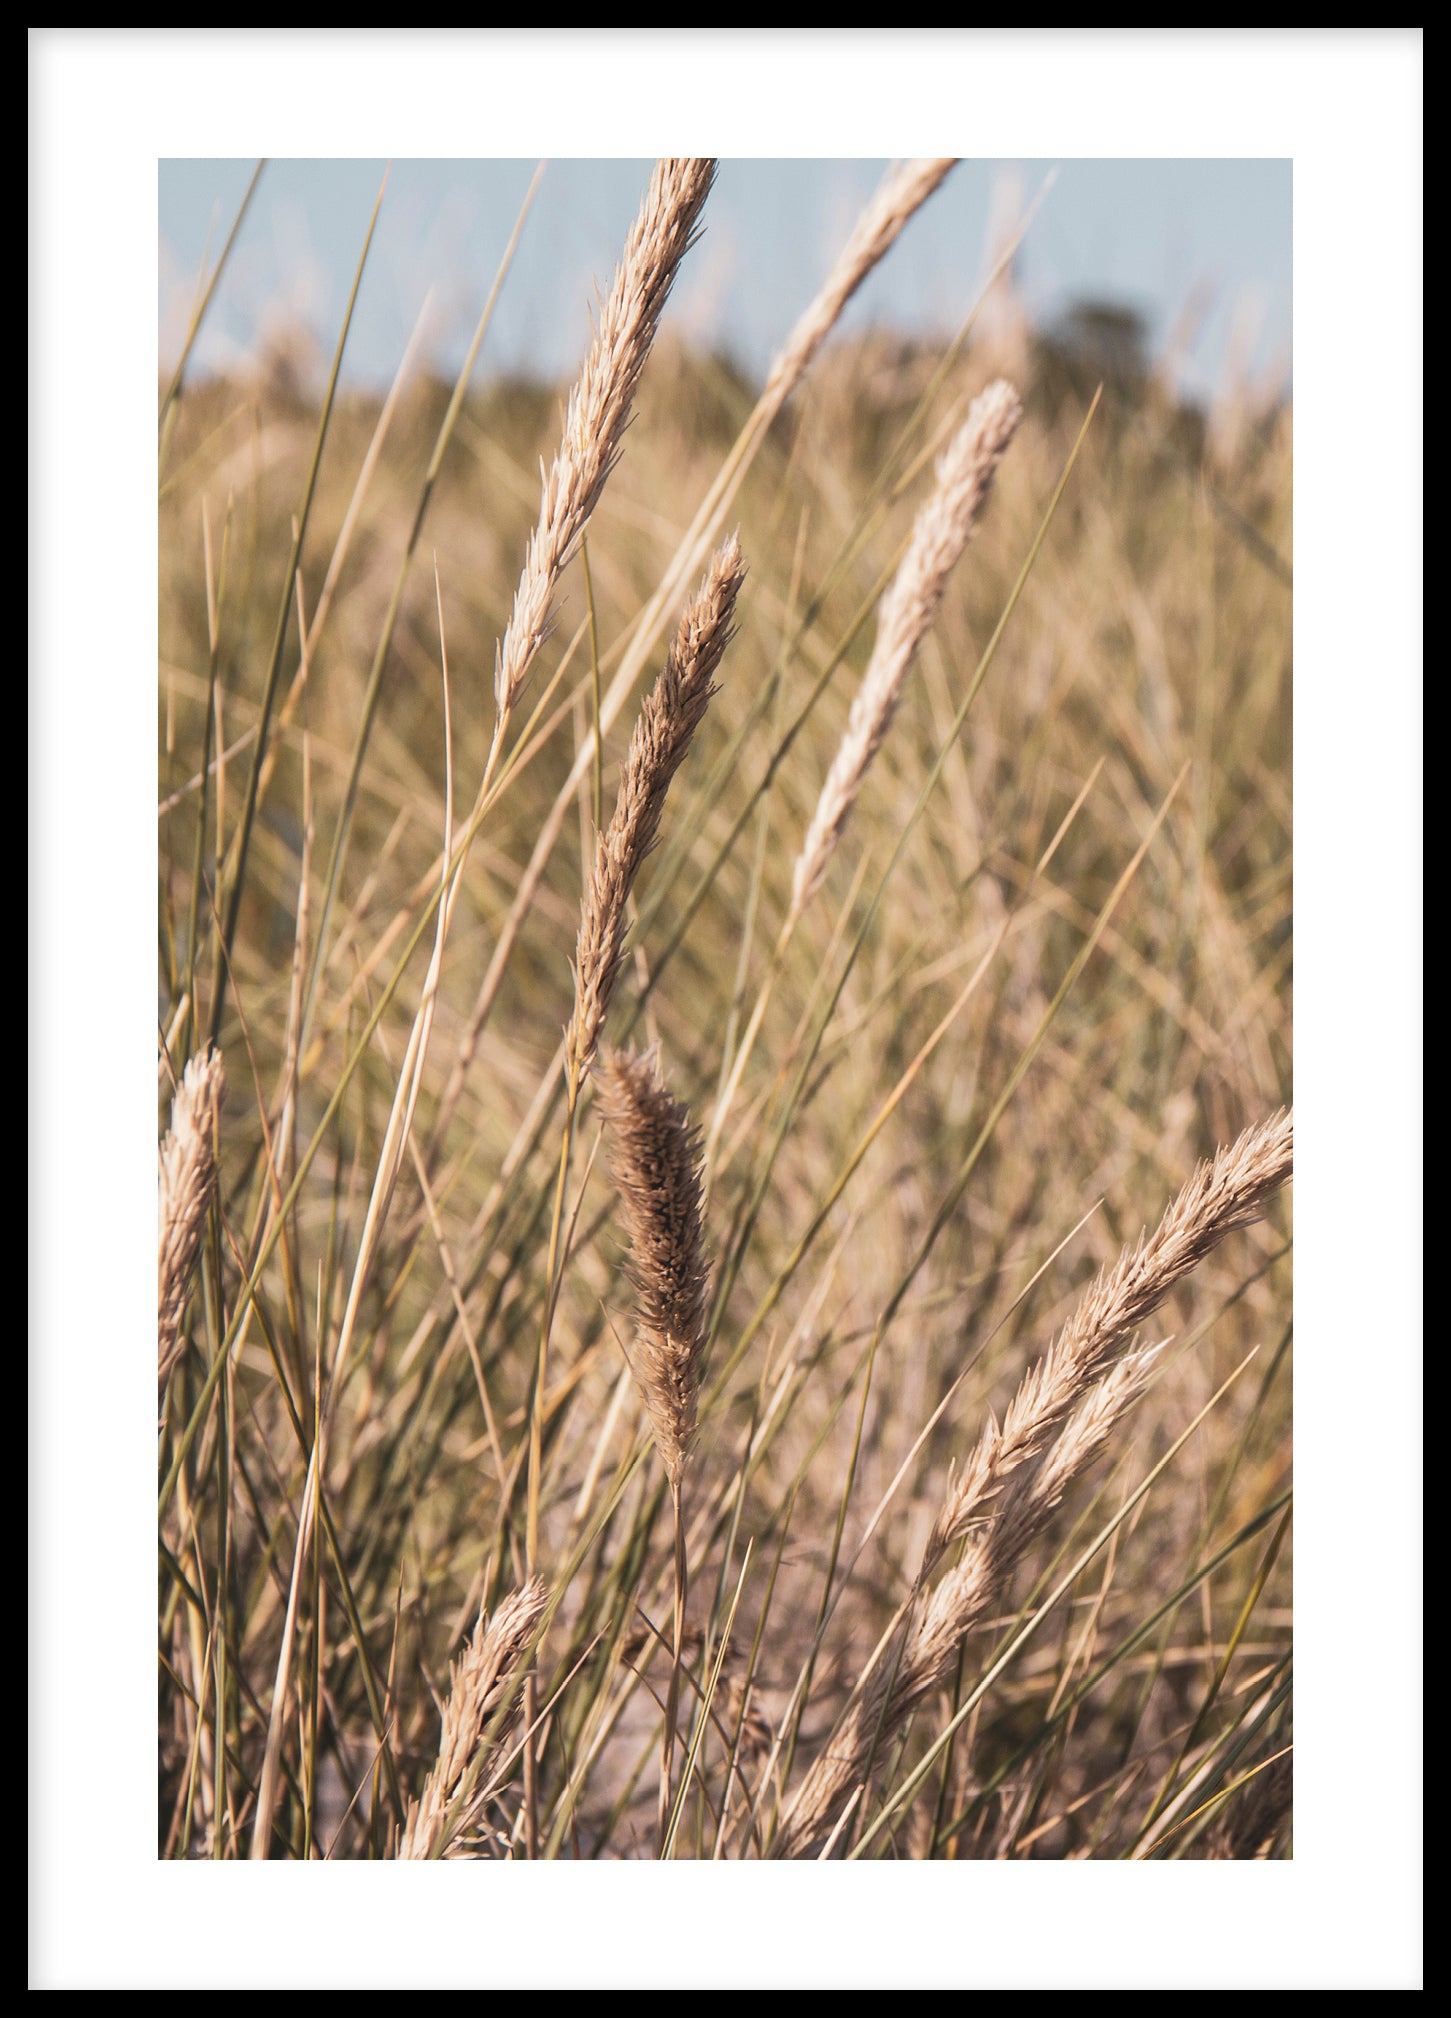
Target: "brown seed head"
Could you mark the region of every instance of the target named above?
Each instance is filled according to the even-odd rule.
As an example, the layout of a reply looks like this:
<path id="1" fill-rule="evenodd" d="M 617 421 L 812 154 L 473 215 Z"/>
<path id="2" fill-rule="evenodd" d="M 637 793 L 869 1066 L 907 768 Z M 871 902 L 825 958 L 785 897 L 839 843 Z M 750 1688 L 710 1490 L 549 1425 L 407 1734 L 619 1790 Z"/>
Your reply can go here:
<path id="1" fill-rule="evenodd" d="M 671 1482 L 678 1486 L 696 1431 L 709 1285 L 702 1218 L 702 1190 L 697 1166 L 698 1138 L 685 1107 L 669 1094 L 655 1052 L 639 1056 L 608 1050 L 597 1067 L 603 1113 L 610 1137 L 609 1158 L 633 1252 L 632 1276 L 638 1297 L 634 1345 L 629 1361 Z"/>
<path id="2" fill-rule="evenodd" d="M 616 808 L 597 844 L 595 864 L 582 909 L 575 962 L 576 990 L 567 1046 L 571 1083 L 577 1087 L 597 1050 L 618 972 L 626 926 L 626 904 L 640 869 L 656 838 L 668 789 L 715 690 L 713 679 L 731 634 L 731 618 L 744 573 L 738 538 L 734 533 L 714 555 L 698 593 L 686 609 L 656 685 L 642 705 L 623 770 Z"/>

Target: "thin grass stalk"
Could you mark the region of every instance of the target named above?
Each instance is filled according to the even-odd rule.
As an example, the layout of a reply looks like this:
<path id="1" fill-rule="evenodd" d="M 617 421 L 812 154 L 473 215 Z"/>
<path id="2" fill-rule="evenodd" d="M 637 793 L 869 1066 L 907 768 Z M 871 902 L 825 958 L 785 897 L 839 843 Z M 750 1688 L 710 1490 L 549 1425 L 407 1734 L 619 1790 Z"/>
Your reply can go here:
<path id="1" fill-rule="evenodd" d="M 1160 1817 L 1157 1833 L 1147 1842 L 1136 1843 L 1125 1854 L 1125 1861 L 1164 1860 L 1170 1843 L 1206 1815 L 1213 1806 L 1227 1776 L 1232 1775 L 1242 1758 L 1263 1748 L 1267 1728 L 1283 1729 L 1282 1717 L 1290 1712 L 1293 1698 L 1293 1667 L 1287 1655 L 1267 1677 L 1269 1685 L 1238 1725 L 1217 1736 L 1205 1748 L 1189 1776 Z"/>
<path id="2" fill-rule="evenodd" d="M 687 1750 L 680 1785 L 672 1803 L 663 1829 L 660 1850 L 660 1860 L 669 1860 L 672 1856 L 684 1808 L 685 1795 L 696 1772 L 699 1754 L 712 1718 L 712 1707 L 727 1655 L 736 1615 L 754 1550 L 754 1538 L 747 1544 L 733 1597 L 723 1624 L 717 1652 L 701 1695 L 699 1711 Z M 710 1649 L 707 1641 L 704 1651 L 708 1661 Z"/>
<path id="3" fill-rule="evenodd" d="M 252 1859 L 264 1859 L 269 1852 L 272 1811 L 277 1792 L 279 1752 L 298 1604 L 299 1582 L 305 1551 L 315 1545 L 315 1524 L 326 1474 L 328 1405 L 339 1389 L 348 1364 L 357 1318 L 411 1133 L 436 1006 L 445 943 L 462 873 L 462 861 L 440 896 L 433 951 L 397 1081 L 364 1220 L 347 1301 L 332 1358 L 327 1399 L 319 1403 L 299 1520 L 293 1571 L 251 1843 Z M 443 644 L 441 586 L 434 571 L 440 631 L 444 740 L 444 860 L 452 859 L 453 817 L 452 735 L 446 651 Z"/>
<path id="4" fill-rule="evenodd" d="M 1287 1506 L 1247 1594 L 1214 1675 L 1177 1755 L 1152 1803 L 1141 1832 L 1141 1839 L 1149 1834 L 1154 1823 L 1169 1802 L 1179 1775 L 1203 1728 L 1206 1718 L 1228 1675 L 1234 1656 L 1265 1587 L 1289 1526 L 1293 1506 Z"/>
<path id="5" fill-rule="evenodd" d="M 430 288 L 388 390 L 344 514 L 323 581 L 308 638 L 310 654 L 315 654 L 334 602 L 337 585 L 353 545 L 353 537 L 403 389 L 427 328 L 433 296 Z M 298 669 L 277 714 L 276 732 L 290 724 L 305 688 L 306 662 L 300 648 Z M 259 794 L 265 797 L 284 746 L 279 733 L 274 733 L 261 775 Z M 469 358 L 477 349 L 489 311 L 487 306 Z M 522 214 L 504 259 L 507 266 L 522 220 Z M 366 697 L 361 712 L 367 717 Z M 502 265 L 495 292 L 504 271 Z"/>
<path id="6" fill-rule="evenodd" d="M 1206 1860 L 1261 1860 L 1287 1823 L 1293 1795 L 1293 1746 L 1287 1746 L 1239 1778 L 1218 1797 L 1225 1805 L 1207 1837 L 1204 1853 Z"/>
<path id="7" fill-rule="evenodd" d="M 197 1026 L 197 973 L 204 880 L 202 871 L 211 780 L 215 772 L 219 796 L 225 774 L 225 756 L 216 740 L 219 732 L 219 691 L 220 617 L 225 598 L 232 519 L 231 500 L 225 513 L 215 575 L 212 566 L 210 514 L 204 499 L 202 516 L 208 631 L 207 697 L 202 740 L 200 794 L 192 863 L 192 881 L 187 923 L 187 1031 L 194 1033 Z"/>
<path id="8" fill-rule="evenodd" d="M 977 1790 L 967 1807 L 952 1819 L 947 1834 L 954 1834 L 969 1826 L 982 1806 L 1005 1784 L 1039 1744 L 1054 1739 L 1115 1666 L 1152 1639 L 1156 1629 L 1169 1619 L 1191 1591 L 1205 1583 L 1270 1524 L 1292 1497 L 1287 1490 L 1245 1523 L 1229 1541 L 1135 1626 L 1058 1706 L 1035 1735 L 1011 1754 Z M 1026 1630 L 1012 1633 L 1007 1649 L 979 1681 L 965 1704 L 961 1704 L 939 1742 L 946 1745 L 999 1671 L 1026 1637 Z M 1115 1519 L 1115 1527 L 1124 1520 L 1153 1481 L 1171 1462 L 1215 1405 L 1217 1394 L 1179 1438 Z M 1087 1559 L 1082 1557 L 1034 1615 L 1042 1616 L 1066 1590 Z"/>
<path id="9" fill-rule="evenodd" d="M 1289 1347 L 1292 1328 L 1287 1326 L 1267 1367 L 1253 1403 L 1224 1464 L 1215 1493 L 1204 1512 L 1187 1559 L 1196 1564 L 1218 1528 L 1232 1486 L 1260 1419 L 1268 1395 L 1274 1384 Z M 1137 1740 L 1149 1699 L 1158 1681 L 1172 1636 L 1173 1618 L 1169 1615 L 1163 1621 L 1153 1660 L 1142 1682 L 1121 1748 L 1121 1762 L 1126 1763 Z M 1282 1248 L 1240 1285 L 1226 1303 L 1225 1308 L 1238 1301 L 1265 1272 L 1270 1264 L 1289 1250 Z"/>
<path id="10" fill-rule="evenodd" d="M 162 399 L 158 423 L 159 433 L 162 437 L 160 459 L 164 465 L 168 421 L 178 400 L 192 351 L 216 290 L 229 259 L 266 164 L 265 158 L 258 161 L 216 265 L 190 318 L 179 358 Z"/>
<path id="11" fill-rule="evenodd" d="M 688 1593 L 688 1569 L 685 1531 L 682 1512 L 682 1491 L 679 1481 L 671 1481 L 674 1544 L 673 1553 L 674 1584 L 673 1599 L 674 1624 L 670 1675 L 663 1721 L 660 1781 L 657 1811 L 659 1855 L 664 1857 L 668 1840 L 672 1798 L 673 1757 L 681 1689 L 685 1612 Z"/>

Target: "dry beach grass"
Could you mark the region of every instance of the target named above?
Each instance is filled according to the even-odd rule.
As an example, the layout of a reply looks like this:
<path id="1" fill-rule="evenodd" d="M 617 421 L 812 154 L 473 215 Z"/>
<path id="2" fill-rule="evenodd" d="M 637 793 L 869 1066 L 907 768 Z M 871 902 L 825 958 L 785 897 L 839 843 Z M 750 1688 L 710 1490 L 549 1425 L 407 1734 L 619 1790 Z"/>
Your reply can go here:
<path id="1" fill-rule="evenodd" d="M 1132 355 L 1102 373 L 1071 337 L 1028 330 L 1000 274 L 992 336 L 970 323 L 948 349 L 829 340 L 841 307 L 951 170 L 942 160 L 893 169 L 784 341 L 762 389 L 659 328 L 674 277 L 709 218 L 713 163 L 661 162 L 568 390 L 403 379 L 387 403 L 268 379 L 176 383 L 163 402 L 159 873 L 161 1031 L 159 1849 L 163 1857 L 1285 1858 L 1291 1839 L 1289 411 L 1269 400 L 1207 429 Z"/>

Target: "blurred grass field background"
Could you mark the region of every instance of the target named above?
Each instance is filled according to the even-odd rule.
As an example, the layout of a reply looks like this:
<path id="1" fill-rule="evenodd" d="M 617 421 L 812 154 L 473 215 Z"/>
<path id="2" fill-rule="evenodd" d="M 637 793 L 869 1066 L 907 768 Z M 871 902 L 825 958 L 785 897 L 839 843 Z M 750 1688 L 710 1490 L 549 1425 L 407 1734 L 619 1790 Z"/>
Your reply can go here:
<path id="1" fill-rule="evenodd" d="M 674 1093 L 707 1129 L 768 973 L 771 989 L 710 1162 L 707 1234 L 724 1286 L 686 1506 L 692 1568 L 686 1712 L 713 1688 L 674 1854 L 753 1855 L 910 1585 L 953 1464 L 1043 1351 L 1094 1274 L 1157 1218 L 1203 1157 L 1291 1099 L 1291 402 L 1233 385 L 1206 411 L 1179 403 L 1128 310 L 1089 302 L 1046 331 L 1027 324 L 1005 275 L 951 350 L 875 333 L 829 344 L 756 451 L 729 513 L 748 568 L 719 682 L 640 879 L 610 1040 L 658 1047 Z M 583 887 L 637 709 L 677 614 L 595 755 L 597 703 L 688 524 L 748 423 L 759 387 L 665 329 L 646 365 L 630 430 L 524 698 L 448 939 L 412 1135 L 330 1412 L 325 1534 L 294 1576 L 302 1483 L 382 1141 L 428 965 L 445 824 L 445 648 L 455 822 L 472 806 L 494 732 L 494 667 L 569 387 L 509 379 L 455 387 L 413 364 L 389 398 L 324 385 L 285 341 L 228 379 L 185 379 L 165 404 L 159 511 L 159 1117 L 186 1060 L 214 1038 L 226 1063 L 218 1187 L 161 1434 L 159 1851 L 246 1855 L 270 1730 L 281 1743 L 272 1855 L 384 1856 L 436 1753 L 449 1664 L 476 1619 L 522 1581 L 519 1469 L 544 1298 L 561 1113 L 557 1068 Z M 997 1644 L 1207 1406 L 1204 1419 L 862 1854 L 970 1857 L 1287 1855 L 1291 1552 L 1282 1527 L 1291 1463 L 1289 1204 L 1283 1199 L 1169 1296 L 1158 1378 L 1018 1578 L 1014 1605 L 964 1650 L 961 1698 Z M 656 1755 L 667 1670 L 671 1546 L 658 1469 L 620 1347 L 633 1294 L 590 1095 L 581 1113 L 546 1396 L 540 1563 L 555 1605 L 538 1647 L 540 1852 L 579 1857 L 653 1855 Z M 977 391 L 1004 375 L 1026 411 L 818 895 L 771 973 L 795 859 L 871 647 L 875 609 L 931 480 L 931 461 Z M 860 1819 L 881 1815 L 951 1710 L 893 1738 Z M 504 1779 L 478 1854 L 522 1854 L 517 1779 Z M 243 874 L 236 854 L 271 666 L 277 675 Z M 589 758 L 535 882 L 529 866 L 581 751 Z M 244 1298 L 271 1214 L 306 1164 L 274 1247 Z M 283 1714 L 273 1699 L 284 1635 L 294 1647 Z"/>

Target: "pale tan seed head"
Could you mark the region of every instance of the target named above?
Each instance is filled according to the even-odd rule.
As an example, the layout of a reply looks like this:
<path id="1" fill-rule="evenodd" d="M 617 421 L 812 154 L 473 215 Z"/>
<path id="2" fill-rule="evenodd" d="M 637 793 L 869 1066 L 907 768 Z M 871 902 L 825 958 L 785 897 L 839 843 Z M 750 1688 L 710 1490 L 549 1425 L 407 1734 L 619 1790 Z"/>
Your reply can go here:
<path id="1" fill-rule="evenodd" d="M 444 1709 L 438 1756 L 419 1799 L 411 1803 L 397 1851 L 398 1860 L 423 1860 L 431 1857 L 467 1854 L 463 1843 L 495 1790 L 489 1774 L 490 1758 L 481 1752 L 489 1722 L 502 1707 L 504 1695 L 549 1600 L 548 1588 L 535 1577 L 500 1601 L 490 1617 L 481 1613 L 473 1634 L 451 1667 L 449 1696 Z M 448 1810 L 470 1777 L 472 1782 L 459 1812 L 450 1822 Z"/>
<path id="2" fill-rule="evenodd" d="M 599 317 L 595 338 L 568 403 L 560 446 L 544 483 L 539 513 L 495 666 L 496 701 L 501 717 L 513 710 L 533 659 L 549 630 L 559 578 L 571 559 L 622 448 L 636 390 L 680 264 L 695 239 L 700 214 L 715 177 L 715 162 L 708 159 L 663 159 L 658 162 Z"/>
<path id="3" fill-rule="evenodd" d="M 884 1739 L 890 1738 L 929 1692 L 949 1681 L 965 1638 L 998 1604 L 1022 1555 L 1044 1528 L 1072 1479 L 1090 1463 L 1145 1385 L 1159 1348 L 1133 1345 L 1133 1334 L 1175 1284 L 1231 1232 L 1250 1224 L 1293 1173 L 1293 1114 L 1282 1112 L 1247 1131 L 1198 1168 L 1167 1209 L 1157 1229 L 1124 1249 L 1114 1267 L 1101 1273 L 1044 1358 L 1028 1372 L 999 1429 L 993 1418 L 939 1513 L 917 1581 L 918 1591 L 951 1542 L 963 1541 L 961 1557 L 924 1598 L 913 1625 L 866 1679 L 838 1729 L 786 1805 L 773 1854 L 787 1858 L 806 1856 L 827 1836 L 851 1791 L 870 1775 Z"/>
<path id="4" fill-rule="evenodd" d="M 905 676 L 937 611 L 952 572 L 971 536 L 994 476 L 1022 417 L 1016 389 L 1001 379 L 988 386 L 973 403 L 961 429 L 939 459 L 933 491 L 917 515 L 910 543 L 892 584 L 882 599 L 873 651 L 795 865 L 790 920 L 793 925 L 820 884 L 866 774 L 882 744 L 899 701 Z"/>
<path id="5" fill-rule="evenodd" d="M 910 160 L 892 165 L 859 218 L 821 289 L 805 310 L 769 370 L 761 402 L 772 414 L 778 410 L 808 368 L 851 296 L 894 243 L 913 214 L 941 184 L 956 163 L 954 158 Z"/>
<path id="6" fill-rule="evenodd" d="M 220 1052 L 209 1050 L 188 1061 L 174 1097 L 171 1129 L 159 1149 L 159 1236 L 158 1381 L 164 1385 L 184 1348 L 180 1325 L 203 1224 L 216 1179 L 215 1134 L 225 1090 L 225 1077 Z"/>
<path id="7" fill-rule="evenodd" d="M 1266 1201 L 1288 1181 L 1293 1168 L 1293 1113 L 1283 1111 L 1250 1128 L 1200 1165 L 1166 1210 L 1157 1228 L 1124 1248 L 1112 1267 L 1100 1272 L 1047 1352 L 1028 1371 L 999 1424 L 991 1414 L 976 1447 L 944 1499 L 921 1572 L 926 1576 L 950 1544 L 961 1537 L 1010 1472 L 1037 1455 L 1086 1391 L 1108 1370 L 1179 1280 L 1231 1233 L 1259 1218 Z"/>

